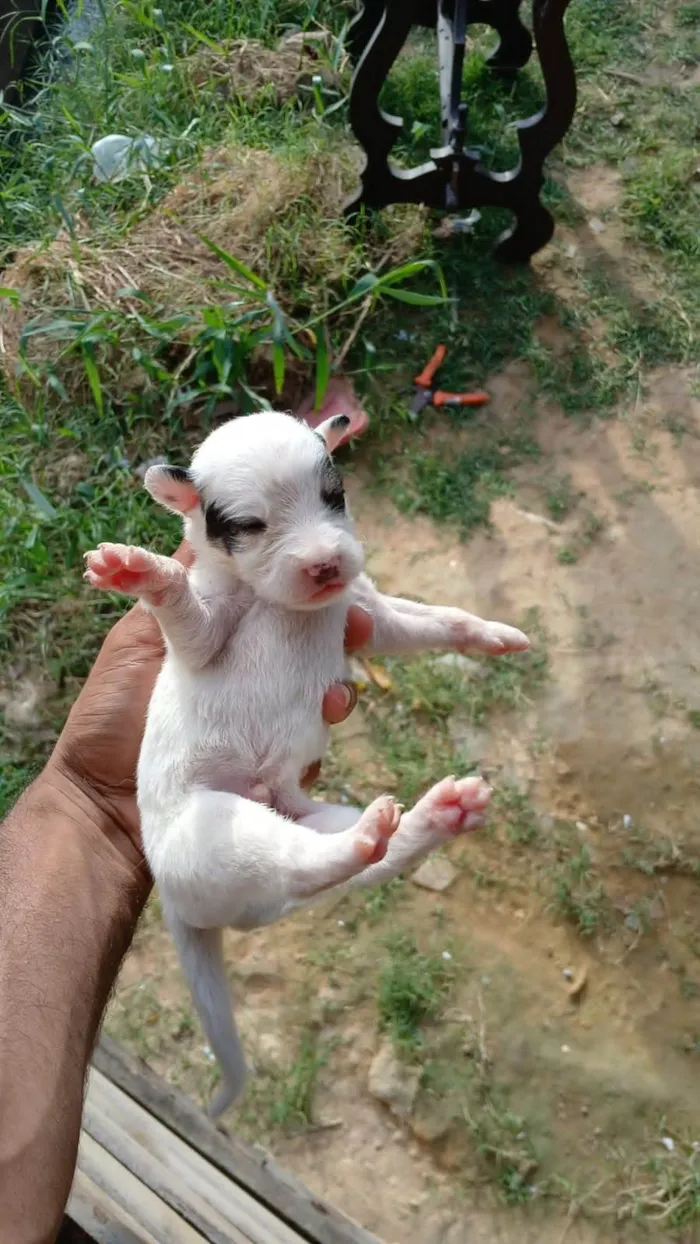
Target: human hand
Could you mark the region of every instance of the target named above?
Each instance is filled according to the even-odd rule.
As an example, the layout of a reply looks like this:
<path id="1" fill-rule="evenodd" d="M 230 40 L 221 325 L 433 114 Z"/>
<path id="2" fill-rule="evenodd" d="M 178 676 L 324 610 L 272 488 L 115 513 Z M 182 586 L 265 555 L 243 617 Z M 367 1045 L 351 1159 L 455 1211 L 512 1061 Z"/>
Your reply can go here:
<path id="1" fill-rule="evenodd" d="M 136 798 L 136 770 L 148 703 L 165 652 L 161 630 L 153 616 L 138 604 L 116 623 L 107 636 L 85 684 L 73 706 L 47 768 L 47 776 L 54 776 L 81 800 L 91 801 L 110 833 L 120 834 L 129 854 L 141 858 L 140 826 Z M 357 695 L 353 684 L 337 684 L 328 689 L 322 705 L 323 718 L 331 725 L 344 720 L 356 705 Z M 372 633 L 372 622 L 367 613 L 353 605 L 348 612 L 346 643 L 348 651 L 364 646 Z M 192 551 L 184 543 L 174 556 L 187 566 L 192 563 Z M 315 780 L 320 763 L 304 775 L 305 783 Z"/>

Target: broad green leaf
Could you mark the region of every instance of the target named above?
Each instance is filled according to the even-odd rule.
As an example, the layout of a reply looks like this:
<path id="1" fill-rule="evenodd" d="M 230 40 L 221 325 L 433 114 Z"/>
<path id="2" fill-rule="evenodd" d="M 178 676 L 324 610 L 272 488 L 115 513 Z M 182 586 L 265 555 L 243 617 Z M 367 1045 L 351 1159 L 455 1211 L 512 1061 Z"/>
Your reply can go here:
<path id="1" fill-rule="evenodd" d="M 47 518 L 53 518 L 57 517 L 58 512 L 42 492 L 32 481 L 25 478 L 20 478 L 20 482 L 28 496 L 36 508 Z"/>
<path id="2" fill-rule="evenodd" d="M 375 288 L 381 282 L 374 272 L 367 272 L 358 280 L 349 293 L 347 297 L 347 301 L 356 299 L 368 293 Z"/>
<path id="3" fill-rule="evenodd" d="M 13 307 L 19 307 L 20 300 L 18 291 L 8 287 L 0 287 L 0 298 L 4 298 L 8 300 Z"/>

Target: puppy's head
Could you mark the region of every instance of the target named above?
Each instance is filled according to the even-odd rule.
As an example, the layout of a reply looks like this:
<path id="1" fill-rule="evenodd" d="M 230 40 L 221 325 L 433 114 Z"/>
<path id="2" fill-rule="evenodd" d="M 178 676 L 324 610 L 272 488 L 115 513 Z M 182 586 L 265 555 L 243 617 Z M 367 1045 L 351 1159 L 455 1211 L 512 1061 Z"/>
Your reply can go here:
<path id="1" fill-rule="evenodd" d="M 332 461 L 332 453 L 347 426 L 347 416 L 335 416 L 314 430 L 289 415 L 264 412 L 230 421 L 214 431 L 197 450 L 188 469 L 166 466 L 151 467 L 144 484 L 158 502 L 186 517 L 186 533 L 199 557 L 215 561 L 218 567 L 249 584 L 260 597 L 287 608 L 306 610 L 323 607 L 338 598 L 363 567 L 363 554 L 348 511 L 341 478 Z"/>

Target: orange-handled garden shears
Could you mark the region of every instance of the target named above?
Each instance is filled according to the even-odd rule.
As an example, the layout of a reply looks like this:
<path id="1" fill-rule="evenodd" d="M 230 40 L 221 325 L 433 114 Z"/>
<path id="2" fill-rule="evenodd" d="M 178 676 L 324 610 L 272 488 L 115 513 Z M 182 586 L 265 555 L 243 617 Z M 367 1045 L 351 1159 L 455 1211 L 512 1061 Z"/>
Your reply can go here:
<path id="1" fill-rule="evenodd" d="M 435 376 L 445 359 L 447 352 L 446 347 L 440 343 L 436 348 L 429 361 L 421 372 L 414 378 L 415 392 L 412 407 L 413 414 L 418 414 L 427 404 L 439 408 L 446 406 L 479 406 L 489 401 L 488 393 L 481 391 L 465 393 L 455 393 L 432 388 Z"/>

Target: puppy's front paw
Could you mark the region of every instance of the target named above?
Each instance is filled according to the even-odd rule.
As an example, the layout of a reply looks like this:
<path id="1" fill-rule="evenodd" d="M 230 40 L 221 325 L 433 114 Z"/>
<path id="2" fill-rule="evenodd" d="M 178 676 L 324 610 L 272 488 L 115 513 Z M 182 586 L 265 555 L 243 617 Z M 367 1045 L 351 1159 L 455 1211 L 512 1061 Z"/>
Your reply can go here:
<path id="1" fill-rule="evenodd" d="M 84 575 L 85 580 L 93 586 L 103 590 L 117 591 L 141 597 L 156 605 L 161 601 L 165 593 L 185 576 L 184 568 L 172 559 L 159 556 L 140 548 L 121 544 L 103 543 L 96 549 L 85 554 L 86 569 Z"/>
<path id="2" fill-rule="evenodd" d="M 491 655 L 500 655 L 527 650 L 531 644 L 526 635 L 516 628 L 502 623 L 472 618 L 467 614 L 463 619 L 459 619 L 452 623 L 453 644 L 457 651 L 462 652 L 469 650 L 481 652 Z"/>

